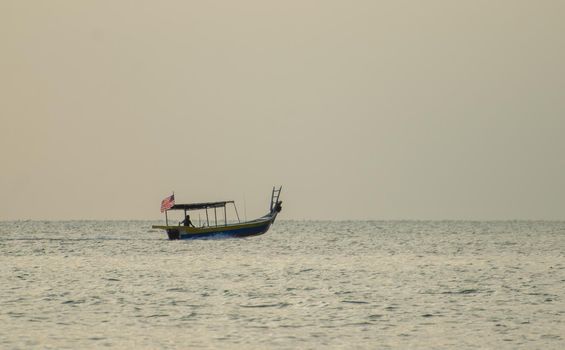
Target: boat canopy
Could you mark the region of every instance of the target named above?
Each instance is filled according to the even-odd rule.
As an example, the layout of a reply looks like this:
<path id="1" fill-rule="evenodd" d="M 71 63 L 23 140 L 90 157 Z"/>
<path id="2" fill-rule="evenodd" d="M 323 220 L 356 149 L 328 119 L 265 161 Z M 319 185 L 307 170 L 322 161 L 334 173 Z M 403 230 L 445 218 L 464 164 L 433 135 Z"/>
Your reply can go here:
<path id="1" fill-rule="evenodd" d="M 212 202 L 202 203 L 180 204 L 176 204 L 169 209 L 170 210 L 196 210 L 212 208 L 218 208 L 225 207 L 227 203 L 231 203 L 235 205 L 235 201 L 222 201 L 220 202 Z"/>

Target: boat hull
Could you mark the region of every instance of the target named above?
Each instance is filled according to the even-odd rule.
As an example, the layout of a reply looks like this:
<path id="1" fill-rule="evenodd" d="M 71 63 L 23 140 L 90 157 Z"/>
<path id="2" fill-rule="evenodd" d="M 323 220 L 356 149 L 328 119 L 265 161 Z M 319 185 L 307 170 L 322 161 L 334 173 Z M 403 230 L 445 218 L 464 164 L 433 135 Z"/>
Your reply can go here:
<path id="1" fill-rule="evenodd" d="M 270 227 L 271 223 L 270 222 L 260 226 L 244 228 L 232 229 L 223 229 L 216 231 L 212 232 L 198 233 L 182 233 L 178 231 L 172 230 L 172 232 L 166 231 L 170 239 L 194 239 L 219 237 L 226 237 L 239 238 L 244 237 L 255 236 L 263 234 L 267 232 Z"/>
<path id="2" fill-rule="evenodd" d="M 219 237 L 228 237 L 237 238 L 261 235 L 268 231 L 276 216 L 277 215 L 263 219 L 245 223 L 203 228 L 197 228 L 181 226 L 152 226 L 156 229 L 164 229 L 167 233 L 169 240 L 210 238 Z"/>

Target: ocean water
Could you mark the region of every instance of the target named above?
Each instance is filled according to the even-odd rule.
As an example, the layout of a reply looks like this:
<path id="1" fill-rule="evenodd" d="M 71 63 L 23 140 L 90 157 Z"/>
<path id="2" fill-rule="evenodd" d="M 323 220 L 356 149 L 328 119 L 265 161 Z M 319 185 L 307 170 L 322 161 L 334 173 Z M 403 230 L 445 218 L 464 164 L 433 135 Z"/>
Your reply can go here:
<path id="1" fill-rule="evenodd" d="M 150 229 L 152 222 L 136 221 L 0 222 L 0 349 L 77 349 L 81 348 L 214 349 L 222 348 L 251 349 L 486 349 L 565 349 L 565 222 L 350 221 L 339 222 L 278 220 L 266 235 L 242 239 L 217 239 L 182 241 L 168 241 L 164 233 Z"/>

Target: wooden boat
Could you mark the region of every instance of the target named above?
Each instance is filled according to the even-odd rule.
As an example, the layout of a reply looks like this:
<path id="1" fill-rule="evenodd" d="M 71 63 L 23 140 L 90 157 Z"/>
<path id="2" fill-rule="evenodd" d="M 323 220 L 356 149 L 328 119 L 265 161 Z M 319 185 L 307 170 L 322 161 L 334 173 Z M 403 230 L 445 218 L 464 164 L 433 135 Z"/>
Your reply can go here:
<path id="1" fill-rule="evenodd" d="M 205 210 L 206 214 L 206 221 L 197 227 L 180 225 L 169 225 L 167 210 L 165 212 L 166 225 L 155 225 L 151 228 L 166 230 L 169 240 L 202 238 L 218 236 L 221 237 L 244 237 L 260 235 L 266 233 L 275 220 L 278 214 L 282 209 L 282 203 L 279 199 L 282 186 L 277 189 L 273 186 L 269 213 L 260 218 L 251 221 L 241 222 L 234 201 L 227 201 L 200 203 L 182 204 L 175 204 L 169 210 L 183 210 L 186 218 L 188 211 Z M 226 207 L 229 204 L 233 204 L 237 218 L 237 223 L 228 223 Z M 217 209 L 223 209 L 224 213 L 224 223 L 218 223 L 217 216 Z M 215 222 L 211 223 L 210 217 L 208 211 L 213 209 Z"/>

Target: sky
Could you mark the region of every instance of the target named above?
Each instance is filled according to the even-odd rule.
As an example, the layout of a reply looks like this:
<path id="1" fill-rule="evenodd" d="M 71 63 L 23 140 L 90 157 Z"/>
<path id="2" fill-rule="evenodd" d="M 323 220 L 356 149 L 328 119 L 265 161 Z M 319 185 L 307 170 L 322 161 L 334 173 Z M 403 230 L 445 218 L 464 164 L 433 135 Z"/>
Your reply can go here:
<path id="1" fill-rule="evenodd" d="M 248 219 L 267 213 L 272 185 L 283 185 L 281 219 L 350 220 L 454 220 L 565 219 L 565 1 L 547 0 L 311 1 L 186 1 L 64 0 L 42 1 L 2 0 L 0 8 L 0 220 L 135 219 L 160 220 L 159 202 L 174 190 L 177 203 L 235 200 Z"/>

